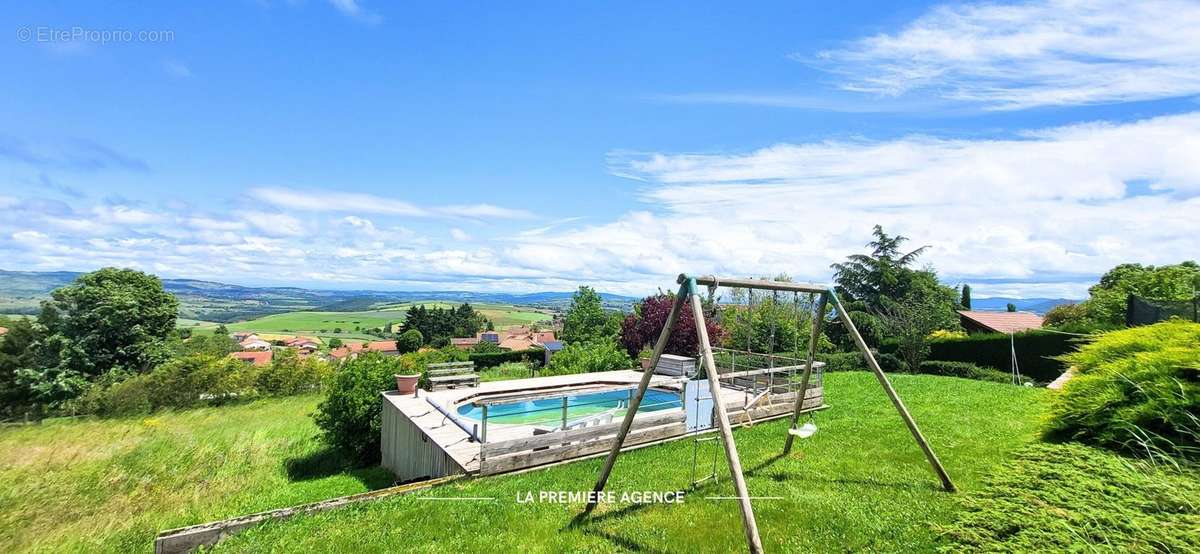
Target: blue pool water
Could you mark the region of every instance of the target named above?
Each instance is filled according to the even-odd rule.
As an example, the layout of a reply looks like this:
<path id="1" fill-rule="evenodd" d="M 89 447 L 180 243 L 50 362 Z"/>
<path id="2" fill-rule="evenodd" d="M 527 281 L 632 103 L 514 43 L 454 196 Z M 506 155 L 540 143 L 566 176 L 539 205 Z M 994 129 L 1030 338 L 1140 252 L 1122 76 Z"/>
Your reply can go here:
<path id="1" fill-rule="evenodd" d="M 529 424 L 553 424 L 561 421 L 562 397 L 488 405 L 488 423 Z M 619 406 L 627 406 L 631 394 L 631 390 L 618 390 L 614 391 L 587 393 L 568 396 L 568 421 L 613 409 Z M 678 393 L 654 389 L 648 389 L 638 411 L 640 413 L 671 409 L 678 409 L 682 407 Z M 482 407 L 470 402 L 457 408 L 458 415 L 463 418 L 478 421 L 482 418 Z M 625 411 L 621 410 L 613 414 L 618 418 L 624 415 Z"/>

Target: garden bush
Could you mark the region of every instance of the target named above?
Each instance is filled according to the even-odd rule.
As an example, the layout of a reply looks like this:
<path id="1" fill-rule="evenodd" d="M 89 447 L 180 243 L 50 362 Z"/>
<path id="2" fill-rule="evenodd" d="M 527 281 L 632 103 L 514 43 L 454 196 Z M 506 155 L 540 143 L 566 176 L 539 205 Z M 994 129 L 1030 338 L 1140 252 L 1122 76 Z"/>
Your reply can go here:
<path id="1" fill-rule="evenodd" d="M 201 405 L 214 405 L 236 399 L 253 398 L 259 394 L 255 387 L 258 370 L 235 359 L 199 354 L 176 358 L 158 366 L 150 373 L 128 376 L 119 372 L 97 381 L 79 403 L 83 411 L 105 416 L 138 414 L 166 408 L 186 408 Z"/>
<path id="2" fill-rule="evenodd" d="M 862 354 L 858 350 L 847 352 L 840 352 L 825 354 L 817 354 L 816 358 L 826 364 L 824 371 L 828 372 L 851 371 L 871 371 Z M 903 372 L 908 370 L 907 365 L 895 354 L 881 352 L 872 352 L 883 371 L 888 372 Z"/>
<path id="3" fill-rule="evenodd" d="M 1045 331 L 1030 331 L 1013 335 L 1021 374 L 1039 382 L 1050 382 L 1060 375 L 1066 369 L 1059 357 L 1072 351 L 1078 343 L 1078 337 Z M 934 339 L 929 341 L 930 349 L 927 360 L 935 360 L 966 362 L 1008 373 L 1011 364 L 1012 348 L 1008 334 L 997 333 L 972 334 L 964 338 Z M 879 347 L 882 352 L 891 353 L 897 349 L 895 343 L 886 342 Z"/>
<path id="4" fill-rule="evenodd" d="M 265 395 L 293 395 L 317 390 L 331 373 L 331 365 L 314 356 L 301 359 L 295 349 L 283 349 L 275 352 L 271 364 L 258 370 L 255 380 L 257 391 Z"/>
<path id="5" fill-rule="evenodd" d="M 499 365 L 512 362 L 527 362 L 539 366 L 541 365 L 544 359 L 544 351 L 540 348 L 532 348 L 525 350 L 504 351 L 496 352 L 470 352 L 467 359 L 474 362 L 477 369 L 499 366 Z"/>
<path id="6" fill-rule="evenodd" d="M 938 360 L 927 360 L 921 363 L 916 373 L 956 377 L 1002 383 L 1012 383 L 1011 374 L 991 368 L 987 368 L 966 362 L 961 362 Z"/>
<path id="7" fill-rule="evenodd" d="M 335 371 L 327 385 L 327 393 L 313 417 L 322 434 L 325 442 L 348 458 L 364 465 L 377 462 L 380 456 L 381 392 L 395 389 L 395 374 L 408 372 L 402 367 L 402 357 L 389 357 L 373 352 L 368 352 L 346 362 Z"/>
<path id="8" fill-rule="evenodd" d="M 1110 332 L 1062 358 L 1078 370 L 1078 374 L 1066 384 L 1051 407 L 1046 433 L 1051 438 L 1077 440 L 1156 459 L 1163 454 L 1174 457 L 1200 458 L 1200 351 L 1200 324 L 1174 320 L 1148 326 Z"/>
<path id="9" fill-rule="evenodd" d="M 613 339 L 609 338 L 583 343 L 574 343 L 567 346 L 552 357 L 549 365 L 540 373 L 544 375 L 557 375 L 583 373 L 627 369 L 633 367 L 633 363 L 624 349 Z"/>

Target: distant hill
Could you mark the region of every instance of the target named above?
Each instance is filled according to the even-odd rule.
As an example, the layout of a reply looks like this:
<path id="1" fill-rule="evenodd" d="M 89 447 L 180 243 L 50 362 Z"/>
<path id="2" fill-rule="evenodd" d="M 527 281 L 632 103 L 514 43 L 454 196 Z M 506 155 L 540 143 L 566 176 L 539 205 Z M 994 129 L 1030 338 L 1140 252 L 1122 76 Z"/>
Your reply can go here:
<path id="1" fill-rule="evenodd" d="M 1056 298 L 1029 298 L 1025 299 L 996 297 L 990 298 L 972 298 L 972 310 L 989 311 L 1006 311 L 1008 303 L 1014 303 L 1019 311 L 1027 311 L 1042 315 L 1055 306 L 1062 304 L 1075 304 L 1081 300 Z"/>
<path id="2" fill-rule="evenodd" d="M 229 322 L 272 314 L 303 310 L 340 311 L 362 311 L 386 304 L 427 300 L 436 301 L 508 304 L 558 310 L 564 309 L 569 304 L 572 292 L 543 292 L 523 294 L 493 293 L 462 291 L 413 291 L 327 290 L 292 287 L 248 287 L 217 282 L 188 279 L 163 279 L 164 288 L 178 297 L 181 303 L 180 316 L 189 319 Z M 50 292 L 71 282 L 82 273 L 76 272 L 33 272 L 0 270 L 0 313 L 36 313 L 41 300 L 47 298 Z M 600 293 L 607 308 L 627 310 L 638 299 L 609 293 Z"/>

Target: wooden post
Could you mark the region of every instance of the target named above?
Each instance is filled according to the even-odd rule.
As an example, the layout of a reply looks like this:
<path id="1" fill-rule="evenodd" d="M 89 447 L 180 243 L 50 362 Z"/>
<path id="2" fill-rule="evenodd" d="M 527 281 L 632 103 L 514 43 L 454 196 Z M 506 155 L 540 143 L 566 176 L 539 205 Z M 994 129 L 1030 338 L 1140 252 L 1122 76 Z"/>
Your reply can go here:
<path id="1" fill-rule="evenodd" d="M 836 294 L 831 290 L 826 293 L 832 298 L 835 309 L 847 330 L 862 353 L 866 361 L 890 399 L 941 481 L 944 489 L 949 492 L 955 492 L 956 488 L 934 452 L 924 437 L 902 401 L 897 394 L 888 379 L 871 353 L 864 340 L 845 310 Z"/>
<path id="2" fill-rule="evenodd" d="M 818 305 L 813 317 L 809 347 L 805 369 L 802 376 L 800 390 L 796 399 L 789 429 L 795 428 L 799 418 L 805 399 L 815 359 L 815 354 L 818 343 L 822 325 L 827 307 L 827 295 L 823 292 L 819 297 Z M 793 446 L 795 436 L 789 432 L 786 439 L 784 453 L 789 453 Z"/>
<path id="3" fill-rule="evenodd" d="M 605 487 L 619 453 L 628 434 L 635 416 L 659 361 L 666 347 L 680 312 L 689 292 L 687 284 L 682 284 L 679 290 L 660 336 L 657 341 L 650 360 L 650 367 L 644 370 L 636 394 L 631 400 L 619 431 L 607 456 L 604 466 L 593 490 L 595 494 L 584 510 L 584 514 L 590 513 L 595 508 L 598 495 Z"/>
<path id="4" fill-rule="evenodd" d="M 690 279 L 689 284 L 693 292 L 691 296 L 692 307 L 703 360 L 705 365 L 712 399 L 720 432 L 722 437 L 727 460 L 740 507 L 744 529 L 750 553 L 761 554 L 763 550 L 739 458 L 725 406 L 721 398 L 719 377 L 706 328 L 702 305 L 699 296 L 694 294 L 695 281 Z"/>

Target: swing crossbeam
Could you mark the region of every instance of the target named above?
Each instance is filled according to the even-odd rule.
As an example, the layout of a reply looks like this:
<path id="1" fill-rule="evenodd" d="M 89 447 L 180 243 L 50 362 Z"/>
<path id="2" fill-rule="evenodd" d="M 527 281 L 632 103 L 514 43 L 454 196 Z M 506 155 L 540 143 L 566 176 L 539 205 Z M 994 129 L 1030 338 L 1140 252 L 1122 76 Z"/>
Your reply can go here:
<path id="1" fill-rule="evenodd" d="M 677 279 L 680 289 L 651 355 L 650 366 L 656 368 L 680 314 L 690 300 L 702 360 L 708 379 L 714 410 L 714 418 L 725 453 L 739 506 L 749 551 L 760 554 L 763 549 L 731 427 L 729 416 L 721 399 L 721 379 L 744 377 L 803 370 L 800 387 L 795 402 L 784 452 L 790 450 L 794 436 L 805 436 L 796 428 L 816 361 L 814 357 L 821 326 L 830 305 L 861 353 L 883 389 L 941 481 L 945 491 L 955 492 L 955 486 L 871 352 L 832 288 L 821 285 L 750 279 L 719 279 L 713 276 L 693 277 L 682 274 Z M 721 286 L 749 289 L 752 309 L 754 289 L 820 295 L 817 310 L 812 319 L 812 331 L 805 364 L 730 372 L 722 374 L 718 372 L 705 323 L 705 317 L 699 294 L 699 286 L 707 286 L 711 293 Z M 651 371 L 644 371 L 635 396 L 631 400 L 620 429 L 609 452 L 594 489 L 595 497 L 604 489 L 650 381 Z M 586 506 L 584 514 L 588 514 L 597 506 L 595 500 Z M 781 385 L 767 384 L 770 388 L 792 385 L 788 383 Z M 774 331 L 773 327 L 770 348 L 774 348 Z"/>

